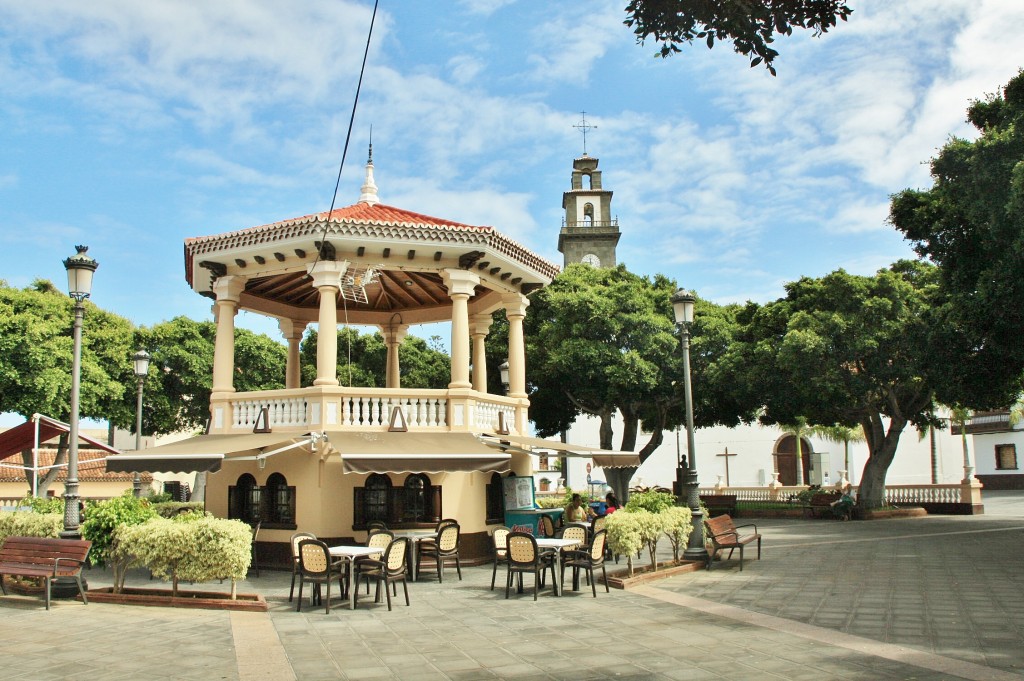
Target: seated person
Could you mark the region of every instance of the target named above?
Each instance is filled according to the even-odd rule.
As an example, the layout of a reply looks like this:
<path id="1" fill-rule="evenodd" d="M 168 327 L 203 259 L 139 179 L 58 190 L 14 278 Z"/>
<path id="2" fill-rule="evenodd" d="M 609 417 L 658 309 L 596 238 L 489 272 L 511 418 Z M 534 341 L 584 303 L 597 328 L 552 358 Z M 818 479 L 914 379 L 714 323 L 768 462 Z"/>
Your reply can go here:
<path id="1" fill-rule="evenodd" d="M 595 515 L 588 505 L 582 504 L 581 496 L 578 494 L 573 494 L 570 505 L 565 509 L 564 522 L 587 522 Z"/>
<path id="2" fill-rule="evenodd" d="M 621 508 L 621 505 L 617 499 L 613 492 L 608 492 L 605 500 L 606 506 L 606 510 L 605 515 L 610 514 Z"/>

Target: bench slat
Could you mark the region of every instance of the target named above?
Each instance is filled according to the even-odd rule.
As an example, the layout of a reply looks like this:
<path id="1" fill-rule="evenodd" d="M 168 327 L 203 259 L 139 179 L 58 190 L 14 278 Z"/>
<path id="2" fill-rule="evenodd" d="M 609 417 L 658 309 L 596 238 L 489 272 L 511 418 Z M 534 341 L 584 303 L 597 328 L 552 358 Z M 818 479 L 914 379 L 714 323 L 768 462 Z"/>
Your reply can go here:
<path id="1" fill-rule="evenodd" d="M 46 579 L 46 606 L 49 610 L 50 589 L 50 578 L 55 576 L 64 577 L 72 577 L 76 579 L 83 602 L 87 604 L 87 599 L 82 588 L 80 574 L 91 545 L 89 540 L 80 540 L 28 537 L 7 537 L 0 549 L 0 587 L 4 575 L 32 577 L 42 577 Z"/>

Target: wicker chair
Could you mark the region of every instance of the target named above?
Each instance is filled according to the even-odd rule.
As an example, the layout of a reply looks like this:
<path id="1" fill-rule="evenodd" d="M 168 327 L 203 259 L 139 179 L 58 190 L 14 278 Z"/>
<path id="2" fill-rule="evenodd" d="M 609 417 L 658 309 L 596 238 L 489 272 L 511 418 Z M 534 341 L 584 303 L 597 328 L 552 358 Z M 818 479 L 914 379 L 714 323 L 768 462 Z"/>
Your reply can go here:
<path id="1" fill-rule="evenodd" d="M 605 566 L 606 530 L 601 529 L 595 534 L 590 546 L 583 550 L 565 552 L 562 564 L 562 577 L 564 585 L 564 574 L 566 567 L 571 567 L 573 571 L 573 590 L 577 590 L 579 586 L 579 574 L 581 570 L 586 572 L 595 598 L 596 596 L 596 583 L 593 571 L 600 566 L 606 588 L 606 592 L 610 592 Z"/>
<path id="2" fill-rule="evenodd" d="M 297 612 L 301 611 L 303 585 L 307 582 L 313 583 L 313 598 L 314 604 L 324 602 L 326 607 L 326 613 L 329 615 L 331 591 L 331 582 L 337 577 L 339 581 L 339 588 L 344 589 L 342 575 L 336 563 L 332 561 L 328 546 L 322 541 L 310 539 L 302 539 L 299 543 L 299 589 L 297 601 Z M 326 601 L 321 596 L 321 584 L 327 584 Z"/>
<path id="3" fill-rule="evenodd" d="M 538 550 L 537 541 L 531 534 L 524 532 L 511 532 L 507 538 L 507 561 L 508 567 L 505 598 L 508 599 L 514 575 L 518 573 L 519 577 L 519 591 L 522 591 L 522 573 L 532 572 L 535 578 L 534 585 L 534 600 L 537 601 L 538 591 L 544 571 L 551 567 L 553 587 L 557 583 L 553 563 L 545 559 Z"/>
<path id="4" fill-rule="evenodd" d="M 394 584 L 397 594 L 397 582 L 401 580 L 405 594 L 406 606 L 410 605 L 407 582 L 407 568 L 408 538 L 402 537 L 392 540 L 384 551 L 382 560 L 364 560 L 362 576 L 368 579 L 374 579 L 377 583 L 375 602 L 379 602 L 381 586 L 383 586 L 387 601 L 388 611 L 392 610 L 390 585 Z M 358 605 L 358 588 L 354 593 L 355 604 Z"/>
<path id="5" fill-rule="evenodd" d="M 492 534 L 494 557 L 494 565 L 492 573 L 491 591 L 495 588 L 496 574 L 499 563 L 507 563 L 507 538 L 511 531 L 508 527 L 501 526 L 495 529 Z"/>
<path id="6" fill-rule="evenodd" d="M 578 525 L 569 525 L 561 529 L 561 539 L 570 539 L 579 541 L 582 546 L 588 543 L 588 531 L 586 527 Z"/>
<path id="7" fill-rule="evenodd" d="M 292 572 L 291 585 L 289 595 L 289 602 L 293 601 L 295 583 L 296 577 L 299 572 L 299 553 L 298 546 L 300 541 L 304 539 L 316 539 L 316 536 L 310 533 L 296 533 L 291 536 L 290 541 L 292 564 Z"/>
<path id="8" fill-rule="evenodd" d="M 259 573 L 257 547 L 257 537 L 260 530 L 262 521 L 258 521 L 253 525 L 251 527 L 251 554 L 250 571 L 253 572 L 255 577 L 259 577 Z"/>
<path id="9" fill-rule="evenodd" d="M 546 514 L 541 514 L 538 519 L 538 527 L 540 536 L 547 538 L 550 538 L 555 536 L 554 522 L 550 516 Z"/>
<path id="10" fill-rule="evenodd" d="M 440 531 L 435 542 L 421 542 L 417 563 L 417 573 L 422 574 L 420 570 L 420 563 L 424 556 L 432 557 L 435 561 L 439 582 L 443 582 L 443 569 L 446 562 L 452 558 L 454 558 L 459 580 L 462 581 L 461 570 L 461 563 L 459 554 L 460 536 L 461 530 L 457 523 L 445 525 Z"/>

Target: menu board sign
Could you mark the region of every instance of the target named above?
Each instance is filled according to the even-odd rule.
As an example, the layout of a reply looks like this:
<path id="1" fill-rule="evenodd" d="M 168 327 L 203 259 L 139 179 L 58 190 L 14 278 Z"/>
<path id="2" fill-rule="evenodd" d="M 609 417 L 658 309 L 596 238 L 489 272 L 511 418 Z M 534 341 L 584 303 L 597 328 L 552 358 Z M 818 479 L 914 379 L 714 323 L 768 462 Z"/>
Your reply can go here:
<path id="1" fill-rule="evenodd" d="M 505 507 L 506 510 L 511 510 L 534 509 L 534 481 L 532 476 L 524 476 L 522 477 L 510 476 L 503 479 L 503 487 Z"/>

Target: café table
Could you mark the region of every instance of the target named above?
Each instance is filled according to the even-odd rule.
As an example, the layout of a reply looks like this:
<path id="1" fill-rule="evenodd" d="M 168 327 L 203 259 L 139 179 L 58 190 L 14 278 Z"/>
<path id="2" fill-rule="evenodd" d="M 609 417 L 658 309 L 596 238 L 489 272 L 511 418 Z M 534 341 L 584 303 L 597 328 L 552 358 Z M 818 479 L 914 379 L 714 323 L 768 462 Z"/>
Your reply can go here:
<path id="1" fill-rule="evenodd" d="M 369 556 L 382 553 L 382 549 L 374 547 L 343 545 L 329 547 L 329 552 L 332 557 L 348 563 L 349 571 L 348 585 L 349 603 L 350 609 L 354 610 L 355 604 L 355 589 L 359 587 L 356 581 L 356 572 L 354 563 L 356 558 Z"/>
<path id="2" fill-rule="evenodd" d="M 561 563 L 562 551 L 566 549 L 575 547 L 581 544 L 580 540 L 553 538 L 536 538 L 538 549 L 545 549 L 553 551 L 555 559 L 555 576 L 553 580 L 555 595 L 561 595 L 562 587 L 560 583 L 561 573 Z"/>
<path id="3" fill-rule="evenodd" d="M 417 559 L 419 555 L 419 545 L 421 540 L 426 539 L 436 539 L 438 533 L 434 530 L 426 529 L 412 529 L 408 530 L 392 530 L 392 534 L 397 538 L 402 537 L 409 539 L 407 561 L 408 559 L 409 573 L 412 581 L 417 581 Z"/>

